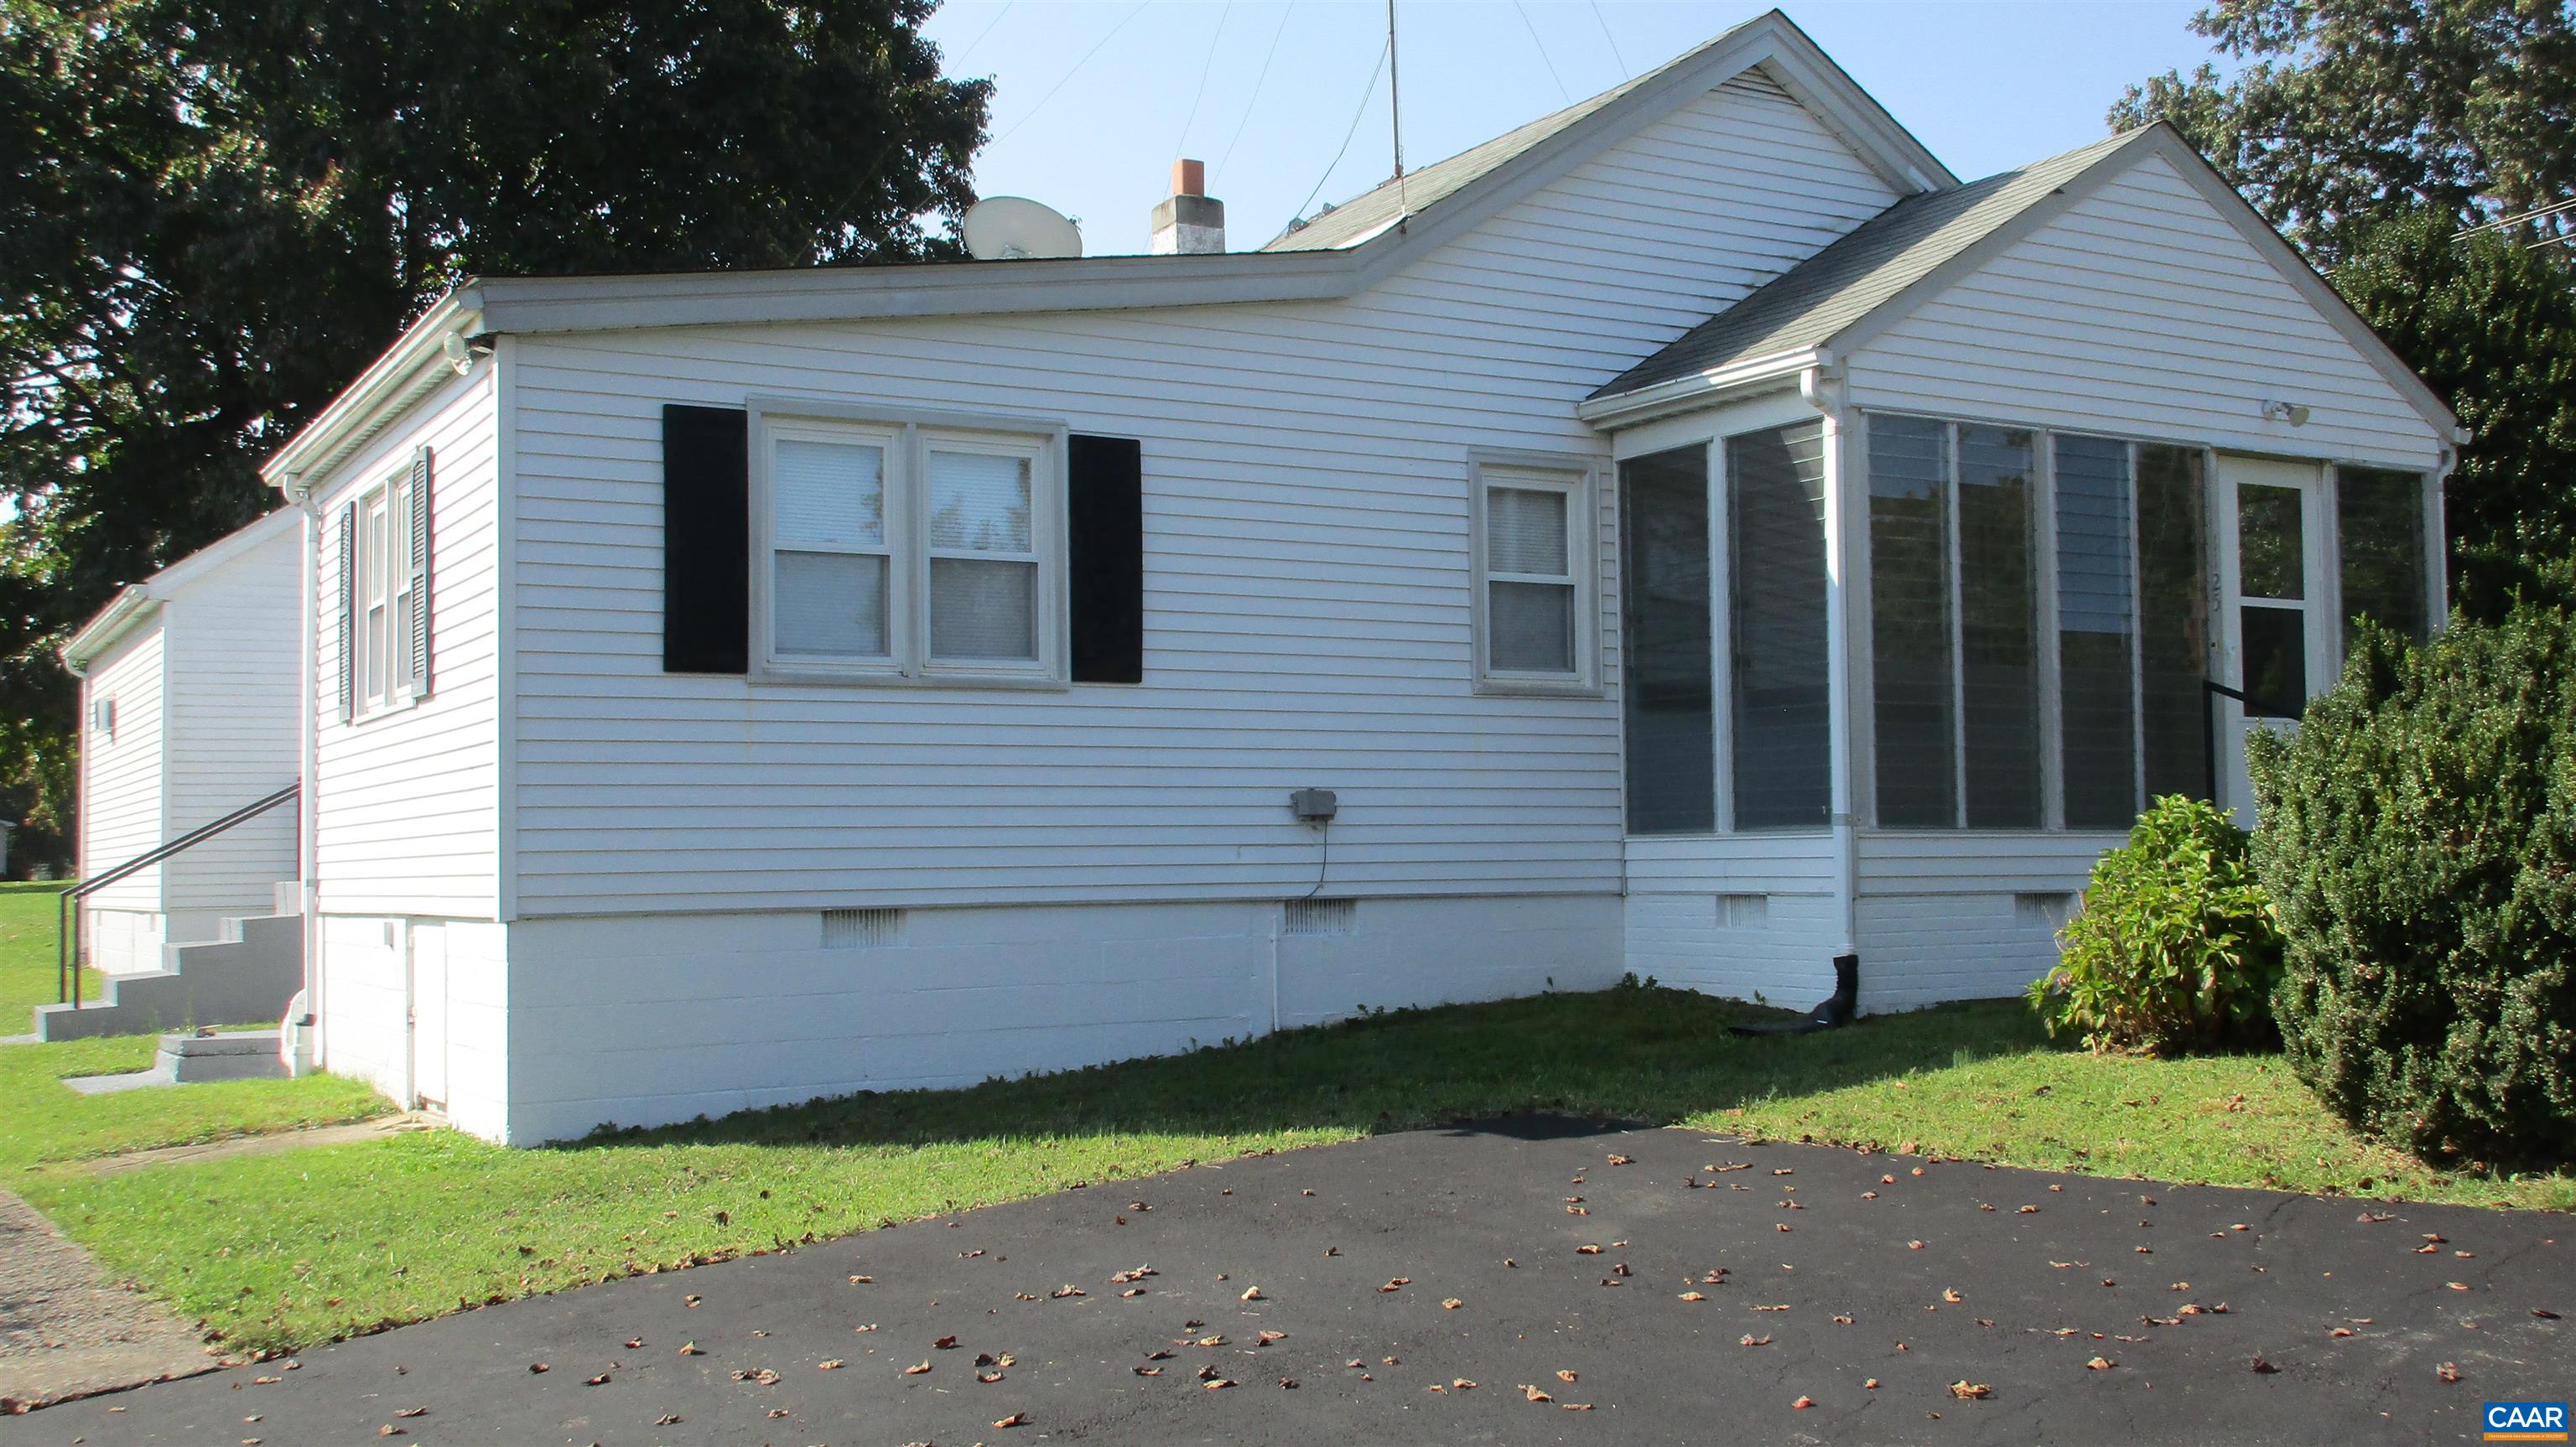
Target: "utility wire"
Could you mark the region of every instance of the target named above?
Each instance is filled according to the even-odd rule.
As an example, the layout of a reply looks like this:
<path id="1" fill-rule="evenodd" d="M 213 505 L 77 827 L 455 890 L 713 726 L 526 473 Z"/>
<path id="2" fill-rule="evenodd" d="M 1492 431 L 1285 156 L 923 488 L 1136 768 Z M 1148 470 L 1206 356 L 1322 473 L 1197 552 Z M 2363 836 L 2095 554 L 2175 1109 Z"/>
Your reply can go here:
<path id="1" fill-rule="evenodd" d="M 1343 141 L 1333 160 L 1306 199 L 1294 214 L 1300 220 L 1343 159 L 1373 96 L 1378 78 L 1384 71 L 1391 48 L 1383 46 Z"/>
<path id="2" fill-rule="evenodd" d="M 1017 0 L 1006 0 L 991 22 L 954 59 L 951 63 L 959 66 L 989 37 L 1011 10 Z"/>
<path id="3" fill-rule="evenodd" d="M 1626 61 L 1607 22 L 1598 0 L 1592 0 L 1591 8 L 1623 74 L 1623 79 L 1633 79 L 1634 73 Z"/>
<path id="4" fill-rule="evenodd" d="M 995 139 L 993 144 L 998 145 L 1024 126 L 1113 38 L 1148 7 L 1150 0 L 1139 0 L 1138 4 L 1108 32 L 1068 70 L 1044 96 L 1007 131 Z"/>
<path id="5" fill-rule="evenodd" d="M 2465 229 L 2455 234 L 2454 241 L 2488 231 L 2501 229 L 2524 222 L 2543 218 L 2576 209 L 2576 197 L 2567 200 Z"/>
<path id="6" fill-rule="evenodd" d="M 1514 5 L 1541 58 L 1565 103 L 1571 104 L 1571 95 L 1557 71 L 1544 43 L 1539 36 L 1534 24 L 1522 0 L 1513 0 Z"/>
<path id="7" fill-rule="evenodd" d="M 1242 135 L 1255 109 L 1263 85 L 1276 53 L 1286 25 L 1296 6 L 1296 0 L 1291 0 L 1283 12 L 1274 33 L 1237 129 L 1215 168 L 1216 173 L 1221 173 Z"/>
<path id="8" fill-rule="evenodd" d="M 1207 55 L 1203 61 L 1202 74 L 1188 114 L 1174 148 L 1175 157 L 1186 153 L 1188 136 L 1204 96 L 1216 51 L 1232 7 L 1232 0 L 1227 0 L 1210 40 Z"/>

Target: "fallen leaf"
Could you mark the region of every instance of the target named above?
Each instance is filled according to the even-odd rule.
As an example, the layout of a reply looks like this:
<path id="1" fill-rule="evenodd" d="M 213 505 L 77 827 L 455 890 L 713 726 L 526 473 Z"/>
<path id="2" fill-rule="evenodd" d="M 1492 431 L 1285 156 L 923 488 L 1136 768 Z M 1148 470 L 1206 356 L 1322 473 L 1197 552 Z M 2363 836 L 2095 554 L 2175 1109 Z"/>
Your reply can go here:
<path id="1" fill-rule="evenodd" d="M 2559 1312 L 2542 1308 L 2530 1308 L 2530 1315 L 2536 1319 L 2549 1320 L 2558 1320 L 2563 1318 Z"/>
<path id="2" fill-rule="evenodd" d="M 1569 1205 L 1564 1208 L 1568 1214 L 1587 1217 L 1590 1213 L 1588 1207 L 1577 1205 Z"/>
<path id="3" fill-rule="evenodd" d="M 1410 1278 L 1395 1277 L 1376 1289 L 1381 1292 L 1394 1292 L 1399 1290 L 1404 1286 L 1410 1284 Z"/>
<path id="4" fill-rule="evenodd" d="M 818 1365 L 818 1369 L 828 1371 L 842 1369 L 846 1364 L 845 1360 L 837 1358 L 823 1360 Z"/>
<path id="5" fill-rule="evenodd" d="M 550 1365 L 542 1362 L 530 1364 L 528 1369 L 531 1374 L 543 1374 L 550 1371 Z M 281 1380 L 279 1377 L 259 1377 L 254 1379 L 254 1384 L 271 1383 Z"/>
<path id="6" fill-rule="evenodd" d="M 1982 1399 L 1991 1396 L 1992 1390 L 1989 1385 L 1973 1383 L 1965 1380 L 1952 1383 L 1948 1390 L 1957 1399 L 1968 1400 Z"/>
<path id="7" fill-rule="evenodd" d="M 2039 1208 L 2035 1205 L 2026 1204 L 2017 1208 L 2017 1214 L 2034 1214 L 2038 1212 Z"/>
<path id="8" fill-rule="evenodd" d="M 1608 1163 L 1613 1166 L 1625 1166 L 1633 1163 L 1632 1157 L 1621 1154 L 1612 1153 L 1607 1156 Z"/>
<path id="9" fill-rule="evenodd" d="M 874 1332 L 879 1329 L 878 1324 L 871 1323 L 857 1326 L 853 1328 L 855 1334 L 864 1334 Z M 689 1349 L 689 1354 L 696 1354 L 693 1347 Z"/>
<path id="10" fill-rule="evenodd" d="M 1751 1309 L 1758 1312 L 1785 1312 L 1791 1310 L 1791 1306 L 1787 1304 L 1758 1304 L 1752 1306 Z"/>
<path id="11" fill-rule="evenodd" d="M 1740 1338 L 1739 1345 L 1746 1347 L 1762 1346 L 1771 1344 L 1773 1338 L 1769 1335 L 1756 1336 L 1748 1333 Z"/>
<path id="12" fill-rule="evenodd" d="M 1573 1403 L 1569 1402 L 1559 1404 L 1563 1409 L 1573 1411 L 1590 1411 L 1594 1409 L 1592 1404 L 1586 1403 Z"/>
<path id="13" fill-rule="evenodd" d="M 609 1384 L 611 1378 L 610 1374 L 604 1371 L 598 1375 L 585 1379 L 585 1385 L 594 1386 Z"/>
<path id="14" fill-rule="evenodd" d="M 1847 1314 L 1837 1314 L 1832 1319 L 1836 1324 L 1849 1325 L 1854 1324 L 1854 1316 Z"/>
<path id="15" fill-rule="evenodd" d="M 1533 1403 L 1540 1403 L 1554 1401 L 1552 1395 L 1534 1384 L 1520 1384 L 1519 1388 L 1523 1393 L 1526 1401 Z"/>
<path id="16" fill-rule="evenodd" d="M 1965 1298 L 1955 1289 L 1945 1288 L 1941 1295 L 1944 1302 L 1955 1304 L 1962 1302 Z"/>
<path id="17" fill-rule="evenodd" d="M 1146 1289 L 1139 1287 L 1130 1287 L 1120 1292 L 1121 1298 L 1131 1298 L 1144 1294 Z"/>
<path id="18" fill-rule="evenodd" d="M 1134 1374 L 1141 1377 L 1153 1377 L 1158 1376 L 1162 1373 L 1163 1369 L 1159 1367 L 1140 1366 L 1130 1368 Z"/>
<path id="19" fill-rule="evenodd" d="M 1234 1380 L 1220 1377 L 1202 1382 L 1202 1389 L 1211 1391 L 1230 1388 L 1236 1385 Z"/>
<path id="20" fill-rule="evenodd" d="M 1197 1338 L 1191 1344 L 1204 1348 L 1212 1348 L 1227 1345 L 1227 1338 L 1221 1333 Z"/>
<path id="21" fill-rule="evenodd" d="M 1441 1304 L 1444 1310 L 1456 1310 L 1461 1308 L 1464 1304 L 1462 1300 L 1454 1297 L 1444 1299 Z"/>
<path id="22" fill-rule="evenodd" d="M 2249 1368 L 2253 1373 L 2262 1375 L 2277 1374 L 2280 1369 L 2259 1355 L 2252 1358 L 2249 1364 Z"/>
<path id="23" fill-rule="evenodd" d="M 902 1374 L 907 1375 L 915 1375 L 927 1373 L 933 1369 L 930 1361 L 926 1359 L 918 1364 L 905 1367 Z"/>
<path id="24" fill-rule="evenodd" d="M 933 1344 L 935 1349 L 944 1350 L 955 1349 L 958 1345 L 958 1339 L 954 1334 L 937 1338 Z"/>
<path id="25" fill-rule="evenodd" d="M 987 1372 L 980 1371 L 975 1373 L 975 1380 L 984 1384 L 996 1383 L 1004 1380 L 1004 1375 L 999 1371 Z"/>
<path id="26" fill-rule="evenodd" d="M 2465 1292 L 2471 1289 L 2467 1284 L 2454 1281 L 2446 1283 L 2448 1289 L 2455 1291 Z"/>
<path id="27" fill-rule="evenodd" d="M 389 1423 L 380 1426 L 377 1433 L 380 1437 L 387 1437 L 407 1435 L 407 1429 Z"/>
<path id="28" fill-rule="evenodd" d="M 1283 1376 L 1277 1379 L 1278 1387 L 1283 1390 L 1293 1390 L 1299 1388 L 1299 1382 L 1293 1377 Z"/>
<path id="29" fill-rule="evenodd" d="M 2336 1327 L 2329 1332 L 2330 1337 L 2341 1338 L 2351 1337 L 2355 1334 L 2351 1329 L 2344 1327 Z"/>
<path id="30" fill-rule="evenodd" d="M 1862 1199 L 1867 1200 L 1874 1200 L 1878 1198 L 1878 1192 L 1873 1190 L 1862 1192 Z"/>
<path id="31" fill-rule="evenodd" d="M 1478 1384 L 1472 1380 L 1461 1377 L 1454 1379 L 1450 1385 L 1455 1390 L 1463 1391 L 1476 1389 Z"/>
<path id="32" fill-rule="evenodd" d="M 1273 1330 L 1263 1330 L 1258 1333 L 1257 1345 L 1266 1346 L 1285 1339 L 1287 1334 L 1281 1331 Z"/>
<path id="33" fill-rule="evenodd" d="M 427 1415 L 430 1409 L 425 1406 L 397 1410 L 394 1415 L 398 1418 L 403 1419 L 417 1418 Z"/>
<path id="34" fill-rule="evenodd" d="M 1577 1254 L 1592 1255 L 1601 1254 L 1602 1247 L 1596 1244 L 1583 1244 L 1576 1248 Z"/>
<path id="35" fill-rule="evenodd" d="M 640 1338 L 630 1338 L 625 1341 L 624 1346 L 629 1349 L 642 1349 L 646 1343 Z"/>
<path id="36" fill-rule="evenodd" d="M 1006 1429 L 1025 1424 L 1028 1420 L 1027 1415 L 1024 1411 L 1015 1411 L 1007 1417 L 993 1421 L 992 1426 L 997 1429 Z"/>
<path id="37" fill-rule="evenodd" d="M 1707 1299 L 1703 1293 L 1694 1290 L 1678 1294 L 1678 1299 L 1688 1302 L 1698 1302 Z"/>
<path id="38" fill-rule="evenodd" d="M 1056 1299 L 1085 1296 L 1087 1292 L 1080 1288 L 1071 1284 L 1066 1284 L 1051 1292 L 1050 1296 Z"/>
<path id="39" fill-rule="evenodd" d="M 1239 1298 L 1244 1301 L 1251 1301 L 1263 1299 L 1263 1293 L 1257 1285 L 1246 1289 Z"/>
<path id="40" fill-rule="evenodd" d="M 1158 1349 L 1147 1354 L 1146 1359 L 1155 1361 L 1171 1359 L 1175 1354 L 1167 1349 Z"/>
<path id="41" fill-rule="evenodd" d="M 1874 1377 L 1865 1378 L 1863 1385 L 1864 1389 L 1869 1390 L 1874 1390 L 1878 1389 L 1880 1384 L 1878 1379 Z"/>
<path id="42" fill-rule="evenodd" d="M 2461 1375 L 2455 1363 L 2449 1362 L 2442 1362 L 2436 1368 L 2437 1379 L 2445 1383 L 2456 1383 L 2461 1379 Z"/>
<path id="43" fill-rule="evenodd" d="M 1812 1398 L 1802 1394 L 1791 1402 L 1792 1408 L 1802 1410 L 1812 1408 L 1815 1404 Z"/>
<path id="44" fill-rule="evenodd" d="M 655 1419 L 653 1425 L 658 1426 L 678 1425 L 684 1420 L 678 1413 L 667 1413 Z"/>
<path id="45" fill-rule="evenodd" d="M 2116 1364 L 2104 1357 L 2097 1355 L 2088 1360 L 2086 1365 L 2089 1369 L 2098 1371 L 2110 1369 Z"/>

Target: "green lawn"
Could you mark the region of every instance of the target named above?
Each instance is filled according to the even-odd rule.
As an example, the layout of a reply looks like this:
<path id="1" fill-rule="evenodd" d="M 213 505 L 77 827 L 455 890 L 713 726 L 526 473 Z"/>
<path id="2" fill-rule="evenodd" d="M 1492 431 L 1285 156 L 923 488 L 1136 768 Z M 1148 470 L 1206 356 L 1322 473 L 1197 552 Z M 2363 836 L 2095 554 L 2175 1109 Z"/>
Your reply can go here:
<path id="1" fill-rule="evenodd" d="M 2499 1205 L 2576 1207 L 2576 1180 L 2452 1177 L 2358 1141 L 2331 1121 L 2272 1057 L 2163 1062 L 2082 1056 L 2048 1048 L 2018 1002 L 1945 1007 L 1808 1037 L 1746 1041 L 1723 1031 L 1753 1008 L 1679 992 L 1633 988 L 1384 1015 L 1198 1053 L 958 1091 L 888 1094 L 760 1113 L 542 1151 L 506 1151 L 446 1132 L 98 1176 L 79 1158 L 150 1141 L 363 1113 L 365 1092 L 327 1077 L 80 1100 L 44 1078 L 68 1065 L 100 1069 L 121 1045 L 102 1042 L 0 1050 L 0 1177 L 107 1260 L 240 1348 L 282 1349 L 482 1302 L 1178 1166 L 1507 1110 L 1568 1110 L 1774 1137 L 1860 1142 L 2116 1174 Z"/>
<path id="2" fill-rule="evenodd" d="M 68 882 L 0 882 L 0 1036 L 23 1034 L 32 1029 L 31 1012 L 36 1005 L 55 1003 L 60 997 L 56 948 L 58 899 Z M 103 980 L 98 971 L 84 969 L 84 998 L 95 999 Z"/>

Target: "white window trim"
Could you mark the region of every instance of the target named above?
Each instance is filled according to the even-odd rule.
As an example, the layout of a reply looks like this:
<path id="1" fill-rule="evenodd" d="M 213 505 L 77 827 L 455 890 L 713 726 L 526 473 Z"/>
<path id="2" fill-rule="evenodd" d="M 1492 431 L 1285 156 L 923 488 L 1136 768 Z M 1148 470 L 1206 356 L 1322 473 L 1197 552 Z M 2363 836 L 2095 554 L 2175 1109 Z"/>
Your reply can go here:
<path id="1" fill-rule="evenodd" d="M 384 534 L 372 560 L 383 584 L 381 624 L 370 622 L 370 611 L 379 605 L 345 580 L 343 585 L 352 599 L 345 645 L 358 651 L 345 665 L 351 669 L 351 723 L 408 710 L 420 701 L 417 678 L 411 674 L 411 649 L 395 647 L 394 627 L 399 608 L 412 589 L 408 492 L 412 472 L 407 458 L 403 465 L 357 495 L 348 517 L 358 534 L 350 554 L 363 579 L 369 566 L 370 518 L 381 514 Z M 367 667 L 372 653 L 382 652 L 383 687 L 370 691 Z M 394 553 L 398 545 L 406 552 L 398 567 Z"/>
<path id="2" fill-rule="evenodd" d="M 750 678 L 764 683 L 894 687 L 964 687 L 1063 690 L 1070 689 L 1066 551 L 1067 425 L 1057 420 L 874 407 L 800 398 L 747 398 L 751 457 L 749 461 L 753 652 Z M 775 546 L 770 467 L 776 438 L 869 442 L 886 448 L 883 485 L 889 569 L 887 592 L 887 657 L 849 661 L 777 656 L 773 623 Z M 927 455 L 938 444 L 1029 458 L 1032 489 L 1032 541 L 1035 549 L 1037 658 L 1030 662 L 938 660 L 930 652 Z"/>
<path id="3" fill-rule="evenodd" d="M 1599 569 L 1600 488 L 1598 459 L 1576 454 L 1478 448 L 1468 455 L 1471 573 L 1471 643 L 1474 692 L 1484 695 L 1538 697 L 1599 697 L 1601 636 Z M 1570 580 L 1573 586 L 1574 669 L 1566 673 L 1501 670 L 1491 667 L 1490 582 L 1519 580 L 1558 583 Z M 1487 566 L 1488 496 L 1494 486 L 1561 492 L 1567 499 L 1568 578 L 1492 573 Z"/>

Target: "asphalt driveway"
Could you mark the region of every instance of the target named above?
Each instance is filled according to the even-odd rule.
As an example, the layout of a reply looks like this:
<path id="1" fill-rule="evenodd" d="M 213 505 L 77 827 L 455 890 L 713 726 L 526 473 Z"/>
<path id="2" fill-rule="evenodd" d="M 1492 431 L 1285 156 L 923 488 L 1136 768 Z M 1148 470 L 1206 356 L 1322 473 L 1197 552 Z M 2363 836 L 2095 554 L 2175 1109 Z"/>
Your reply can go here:
<path id="1" fill-rule="evenodd" d="M 2478 1441 L 2483 1400 L 2576 1397 L 2576 1219 L 2101 1180 L 1659 1130 L 1529 1121 L 1401 1135 L 1115 1183 L 759 1257 L 475 1311 L 270 1363 L 53 1407 L 6 1424 L 11 1444 L 246 1443 L 776 1444 L 1257 1443 L 2159 1442 Z"/>

